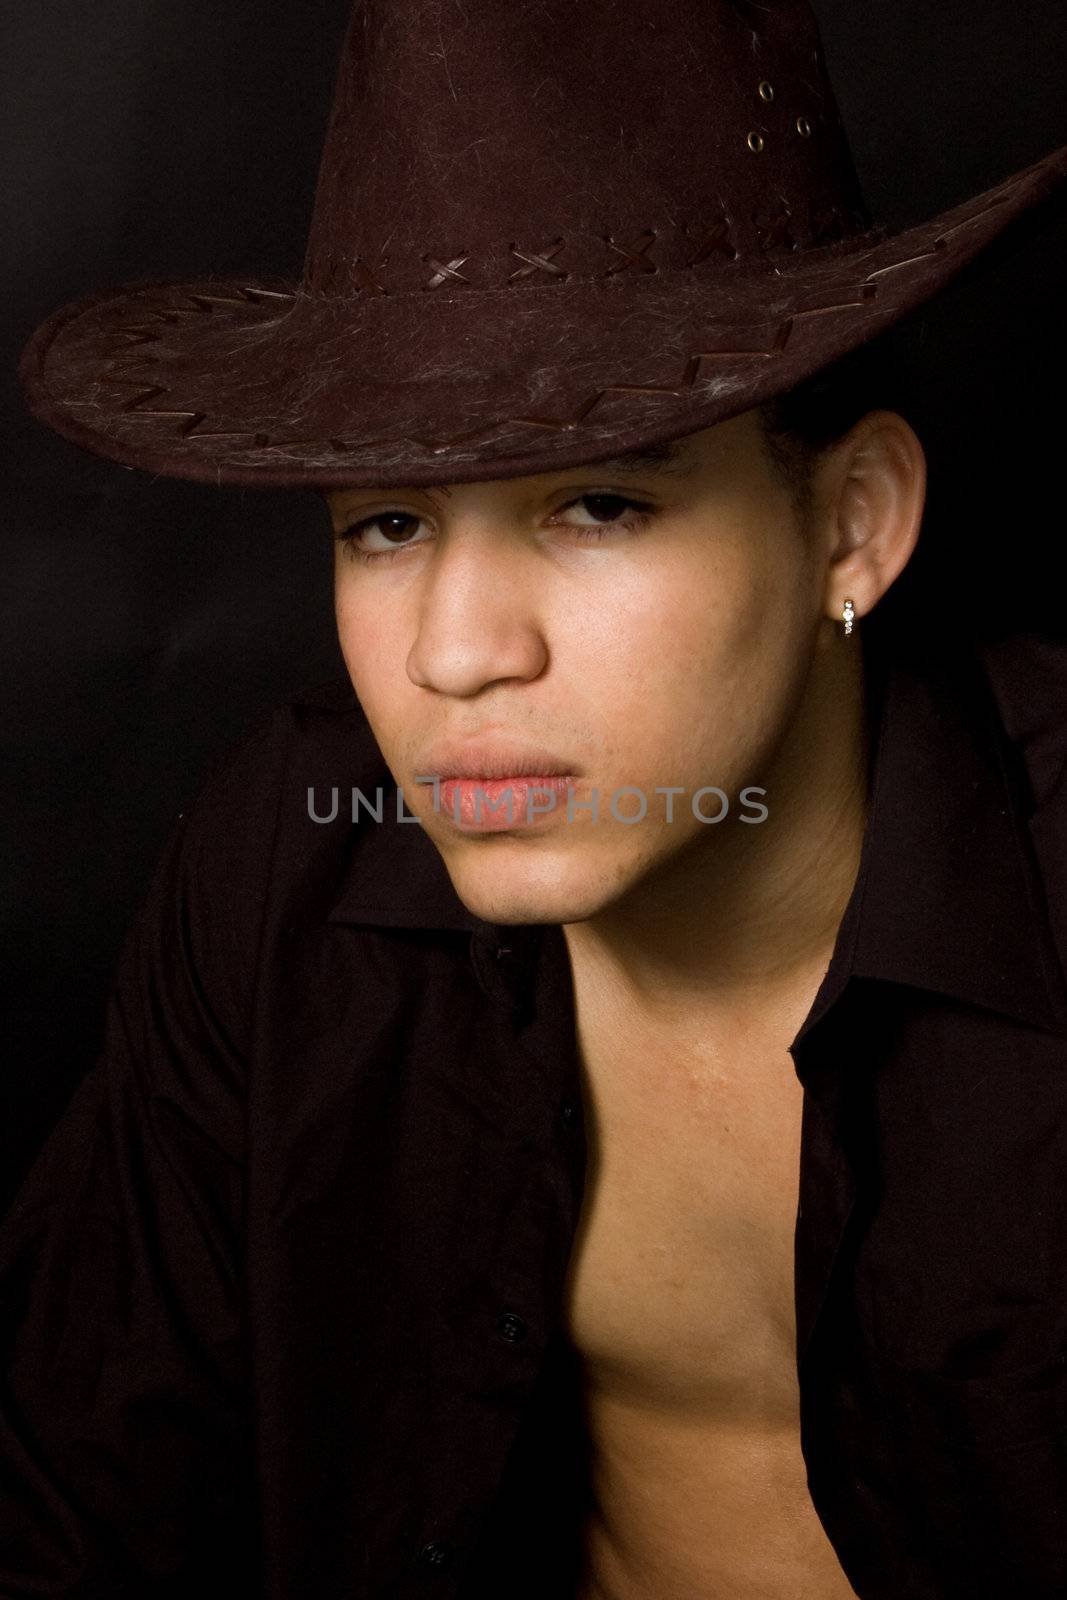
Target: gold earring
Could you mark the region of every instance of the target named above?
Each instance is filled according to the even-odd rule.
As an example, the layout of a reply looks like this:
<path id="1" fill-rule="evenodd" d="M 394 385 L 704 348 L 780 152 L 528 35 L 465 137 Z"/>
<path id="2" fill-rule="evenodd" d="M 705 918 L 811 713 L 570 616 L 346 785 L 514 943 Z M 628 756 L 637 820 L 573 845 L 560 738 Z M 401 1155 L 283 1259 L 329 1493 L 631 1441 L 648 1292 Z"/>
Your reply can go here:
<path id="1" fill-rule="evenodd" d="M 843 610 L 844 632 L 847 637 L 852 632 L 855 613 L 853 603 L 849 597 L 844 600 Z"/>

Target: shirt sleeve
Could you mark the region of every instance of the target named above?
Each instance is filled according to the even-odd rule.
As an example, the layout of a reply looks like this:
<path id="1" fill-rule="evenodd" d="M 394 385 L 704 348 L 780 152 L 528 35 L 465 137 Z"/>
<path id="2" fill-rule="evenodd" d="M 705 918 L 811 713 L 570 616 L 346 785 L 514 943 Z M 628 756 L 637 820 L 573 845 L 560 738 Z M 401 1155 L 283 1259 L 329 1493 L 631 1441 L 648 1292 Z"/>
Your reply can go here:
<path id="1" fill-rule="evenodd" d="M 141 909 L 127 935 L 108 1003 L 102 1051 L 36 1159 L 0 1229 L 0 1597 L 11 1600 L 47 1596 L 73 1600 L 253 1594 L 254 1506 L 247 1345 L 243 1326 L 244 1014 L 227 883 L 213 881 L 185 817 L 174 829 Z"/>

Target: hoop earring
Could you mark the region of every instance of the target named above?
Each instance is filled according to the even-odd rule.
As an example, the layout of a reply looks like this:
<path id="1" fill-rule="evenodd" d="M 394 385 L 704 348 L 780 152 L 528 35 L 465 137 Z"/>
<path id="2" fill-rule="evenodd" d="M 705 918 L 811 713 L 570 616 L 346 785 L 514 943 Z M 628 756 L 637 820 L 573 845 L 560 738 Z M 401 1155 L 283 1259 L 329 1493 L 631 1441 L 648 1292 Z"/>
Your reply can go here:
<path id="1" fill-rule="evenodd" d="M 849 597 L 844 600 L 843 610 L 844 632 L 846 636 L 850 635 L 852 631 L 855 614 L 852 600 Z"/>

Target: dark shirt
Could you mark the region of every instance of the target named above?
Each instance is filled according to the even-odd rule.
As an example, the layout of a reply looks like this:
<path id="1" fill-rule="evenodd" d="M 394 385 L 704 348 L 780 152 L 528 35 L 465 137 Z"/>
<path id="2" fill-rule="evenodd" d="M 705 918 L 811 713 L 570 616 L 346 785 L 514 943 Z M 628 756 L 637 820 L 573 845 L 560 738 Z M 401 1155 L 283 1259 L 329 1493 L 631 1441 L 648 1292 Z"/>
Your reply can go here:
<path id="1" fill-rule="evenodd" d="M 569 960 L 559 925 L 492 926 L 466 911 L 423 827 L 396 819 L 394 784 L 348 683 L 313 690 L 264 720 L 216 772 L 176 828 L 124 951 L 109 1006 L 105 1047 L 33 1166 L 0 1233 L 0 1299 L 5 1372 L 0 1417 L 0 1596 L 252 1598 L 267 1600 L 565 1600 L 571 1588 L 585 1461 L 576 1360 L 560 1326 L 563 1284 L 582 1199 L 586 1145 Z M 1020 634 L 983 647 L 878 641 L 877 612 L 860 627 L 874 719 L 871 804 L 857 879 L 821 986 L 791 1048 L 804 1093 L 794 1281 L 803 1447 L 813 1502 L 853 1586 L 865 1600 L 1067 1596 L 1067 659 L 1067 642 Z M 373 802 L 381 785 L 384 821 L 350 820 L 352 788 Z"/>

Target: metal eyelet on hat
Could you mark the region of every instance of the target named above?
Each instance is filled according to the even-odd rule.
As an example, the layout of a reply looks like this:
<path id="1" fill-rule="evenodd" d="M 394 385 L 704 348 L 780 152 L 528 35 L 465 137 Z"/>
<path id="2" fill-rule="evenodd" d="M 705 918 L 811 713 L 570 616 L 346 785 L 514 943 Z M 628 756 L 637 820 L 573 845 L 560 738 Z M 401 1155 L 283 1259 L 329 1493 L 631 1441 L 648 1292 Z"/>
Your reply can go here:
<path id="1" fill-rule="evenodd" d="M 758 87 L 759 96 L 766 102 L 771 102 L 774 98 L 774 89 L 771 83 L 767 80 L 762 80 Z"/>
<path id="2" fill-rule="evenodd" d="M 812 131 L 810 122 L 805 116 L 799 116 L 796 120 L 795 126 L 797 133 L 804 137 L 809 137 Z"/>
<path id="3" fill-rule="evenodd" d="M 759 132 L 753 131 L 748 134 L 747 142 L 749 147 L 753 152 L 758 153 L 762 151 L 764 147 L 764 138 Z"/>

